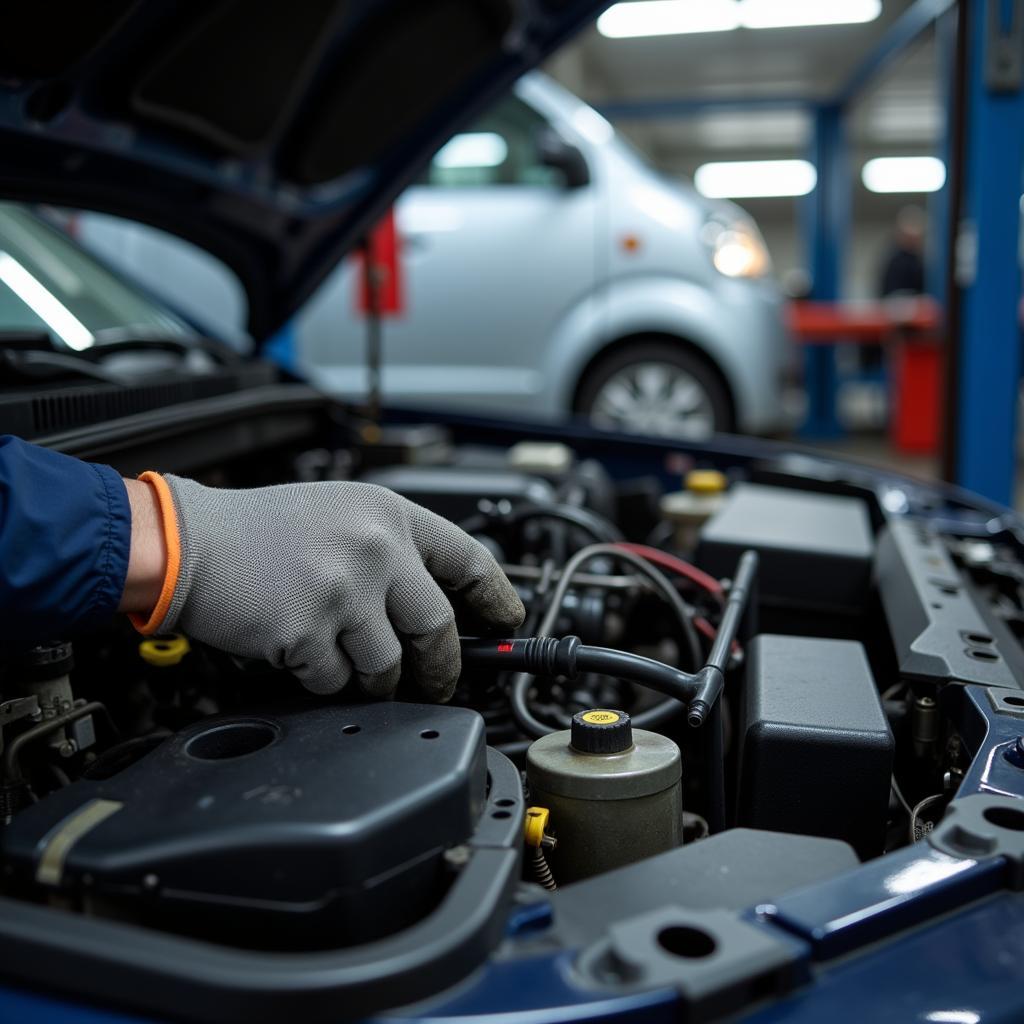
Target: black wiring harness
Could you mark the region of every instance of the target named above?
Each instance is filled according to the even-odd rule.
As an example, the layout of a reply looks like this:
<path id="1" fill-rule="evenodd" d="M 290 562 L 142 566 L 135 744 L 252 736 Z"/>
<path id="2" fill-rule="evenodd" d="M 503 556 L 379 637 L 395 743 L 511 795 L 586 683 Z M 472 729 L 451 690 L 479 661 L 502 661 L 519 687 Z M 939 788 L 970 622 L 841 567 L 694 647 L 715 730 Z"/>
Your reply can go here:
<path id="1" fill-rule="evenodd" d="M 637 654 L 583 644 L 578 637 L 541 636 L 503 639 L 460 638 L 464 663 L 519 672 L 512 689 L 524 693 L 532 675 L 574 677 L 583 672 L 595 672 L 628 680 L 654 690 L 685 706 L 688 724 L 695 729 L 707 724 L 711 733 L 706 769 L 712 815 L 709 823 L 713 832 L 721 828 L 724 821 L 724 772 L 722 742 L 722 722 L 720 702 L 728 660 L 756 582 L 758 558 L 754 551 L 746 551 L 740 558 L 708 659 L 698 671 L 691 673 Z M 568 587 L 572 571 L 567 564 L 558 588 Z M 588 557 L 600 552 L 585 548 Z M 542 732 L 553 731 L 539 723 Z M 557 609 L 557 599 L 551 605 Z"/>
<path id="2" fill-rule="evenodd" d="M 688 723 L 693 727 L 701 727 L 721 693 L 729 651 L 738 631 L 757 572 L 758 559 L 755 552 L 747 551 L 741 557 L 709 657 L 703 667 L 693 674 L 637 654 L 583 644 L 575 635 L 559 638 L 544 636 L 504 639 L 460 638 L 464 662 L 536 675 L 574 678 L 582 672 L 591 671 L 618 677 L 646 686 L 686 705 Z"/>

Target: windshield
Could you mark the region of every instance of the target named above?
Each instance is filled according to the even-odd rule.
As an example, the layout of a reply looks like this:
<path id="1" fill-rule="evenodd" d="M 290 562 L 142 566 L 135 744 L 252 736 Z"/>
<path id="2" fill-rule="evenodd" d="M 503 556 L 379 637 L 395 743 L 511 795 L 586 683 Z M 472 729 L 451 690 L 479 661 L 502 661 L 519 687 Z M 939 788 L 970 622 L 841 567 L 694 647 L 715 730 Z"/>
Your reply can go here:
<path id="1" fill-rule="evenodd" d="M 0 203 L 0 332 L 45 332 L 71 349 L 82 350 L 99 341 L 121 338 L 187 337 L 195 334 L 185 323 L 121 279 L 80 248 L 64 234 L 24 208 L 14 204 Z"/>

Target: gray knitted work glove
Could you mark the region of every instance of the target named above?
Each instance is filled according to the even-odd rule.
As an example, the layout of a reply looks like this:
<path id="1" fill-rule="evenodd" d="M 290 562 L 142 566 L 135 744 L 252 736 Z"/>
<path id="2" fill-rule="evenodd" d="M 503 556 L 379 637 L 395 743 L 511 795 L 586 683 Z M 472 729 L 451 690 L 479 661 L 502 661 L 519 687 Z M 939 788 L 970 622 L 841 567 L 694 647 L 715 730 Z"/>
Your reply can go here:
<path id="1" fill-rule="evenodd" d="M 460 672 L 460 650 L 453 610 L 439 583 L 460 596 L 484 622 L 506 632 L 521 624 L 525 613 L 517 594 L 491 554 L 482 545 L 448 521 L 381 486 L 357 483 L 311 483 L 242 490 L 213 489 L 179 477 L 145 474 L 151 483 L 165 483 L 175 513 L 179 548 L 177 577 L 166 613 L 152 628 L 159 633 L 177 628 L 196 639 L 236 655 L 264 659 L 295 674 L 309 690 L 322 695 L 340 690 L 354 674 L 365 693 L 377 698 L 392 695 L 399 681 L 402 653 L 399 636 L 406 637 L 416 683 L 435 701 L 450 699 Z M 169 561 L 174 562 L 173 533 L 169 533 Z M 161 497 L 167 533 L 167 491 Z"/>

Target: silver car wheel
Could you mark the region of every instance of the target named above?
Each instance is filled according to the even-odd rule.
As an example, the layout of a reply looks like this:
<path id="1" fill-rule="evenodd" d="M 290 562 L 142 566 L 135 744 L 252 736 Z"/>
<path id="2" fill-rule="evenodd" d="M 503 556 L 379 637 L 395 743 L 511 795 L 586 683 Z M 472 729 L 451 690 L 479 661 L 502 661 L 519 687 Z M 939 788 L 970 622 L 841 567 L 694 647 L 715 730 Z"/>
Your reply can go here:
<path id="1" fill-rule="evenodd" d="M 715 430 L 714 411 L 710 397 L 697 379 L 681 367 L 663 362 L 640 362 L 618 370 L 603 383 L 595 396 L 591 409 L 591 422 L 599 427 L 688 440 L 697 440 L 709 437 Z"/>

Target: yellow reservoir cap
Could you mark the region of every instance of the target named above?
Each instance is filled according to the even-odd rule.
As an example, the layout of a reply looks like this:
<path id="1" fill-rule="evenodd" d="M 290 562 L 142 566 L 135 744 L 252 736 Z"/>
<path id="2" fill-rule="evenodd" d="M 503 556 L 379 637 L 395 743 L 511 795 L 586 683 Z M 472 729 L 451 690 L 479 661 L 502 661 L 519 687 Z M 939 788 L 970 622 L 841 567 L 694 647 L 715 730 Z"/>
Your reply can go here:
<path id="1" fill-rule="evenodd" d="M 685 486 L 688 491 L 699 494 L 713 494 L 725 492 L 728 482 L 726 476 L 718 470 L 698 469 L 687 473 L 685 479 Z"/>
<path id="2" fill-rule="evenodd" d="M 540 848 L 544 837 L 550 815 L 549 808 L 535 806 L 527 809 L 524 821 L 524 837 L 526 844 L 533 847 Z"/>
<path id="3" fill-rule="evenodd" d="M 602 725 L 612 725 L 618 723 L 622 717 L 618 712 L 602 709 L 586 711 L 582 716 L 583 721 L 591 724 Z"/>
<path id="4" fill-rule="evenodd" d="M 164 634 L 148 638 L 139 644 L 139 654 L 149 665 L 160 668 L 177 666 L 190 651 L 189 641 L 181 634 Z"/>

